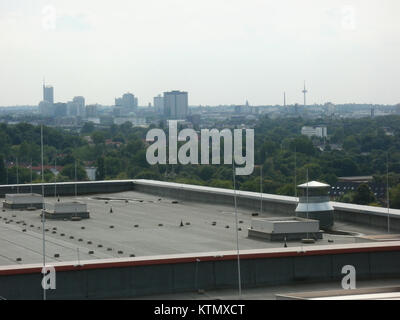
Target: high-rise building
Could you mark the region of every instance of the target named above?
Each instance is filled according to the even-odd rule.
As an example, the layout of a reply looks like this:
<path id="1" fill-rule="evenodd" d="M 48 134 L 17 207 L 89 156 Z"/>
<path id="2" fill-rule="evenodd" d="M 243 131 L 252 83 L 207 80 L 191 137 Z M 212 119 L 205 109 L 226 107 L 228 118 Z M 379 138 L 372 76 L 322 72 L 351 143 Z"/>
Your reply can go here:
<path id="1" fill-rule="evenodd" d="M 170 92 L 164 92 L 164 114 L 167 118 L 174 119 L 186 119 L 188 112 L 188 93 L 180 91 L 172 91 Z"/>
<path id="2" fill-rule="evenodd" d="M 129 93 L 124 93 L 122 97 L 122 105 L 124 108 L 133 110 L 137 106 L 136 104 L 135 97 L 133 94 Z"/>
<path id="3" fill-rule="evenodd" d="M 73 98 L 73 102 L 77 105 L 77 112 L 76 116 L 83 117 L 81 118 L 85 117 L 86 114 L 85 109 L 85 98 L 82 96 L 77 96 Z"/>
<path id="4" fill-rule="evenodd" d="M 138 103 L 138 99 L 131 93 L 124 93 L 122 97 L 118 98 L 115 98 L 115 107 L 120 107 L 124 109 L 123 112 L 124 114 L 128 114 L 128 113 L 137 111 Z"/>
<path id="5" fill-rule="evenodd" d="M 52 86 L 46 86 L 44 82 L 43 85 L 43 99 L 39 104 L 39 111 L 41 115 L 47 117 L 54 116 L 55 114 L 54 105 L 53 107 L 54 99 L 54 91 Z"/>
<path id="6" fill-rule="evenodd" d="M 43 101 L 46 101 L 52 104 L 54 103 L 54 90 L 52 86 L 46 86 L 44 83 L 43 86 Z"/>
<path id="7" fill-rule="evenodd" d="M 164 99 L 161 95 L 157 95 L 159 96 L 153 98 L 154 105 L 155 111 L 158 114 L 164 114 Z"/>
<path id="8" fill-rule="evenodd" d="M 115 106 L 117 107 L 121 107 L 123 106 L 123 102 L 122 98 L 115 98 Z"/>
<path id="9" fill-rule="evenodd" d="M 53 104 L 48 101 L 41 101 L 39 104 L 39 111 L 42 116 L 46 117 L 50 117 L 54 116 L 54 111 Z"/>
<path id="10" fill-rule="evenodd" d="M 94 105 L 87 105 L 86 108 L 86 118 L 96 118 L 97 116 L 97 106 L 96 104 Z"/>
<path id="11" fill-rule="evenodd" d="M 78 116 L 78 105 L 77 103 L 72 101 L 68 101 L 67 104 L 67 115 L 71 117 L 75 117 Z"/>
<path id="12" fill-rule="evenodd" d="M 63 117 L 67 115 L 67 104 L 65 103 L 57 102 L 59 103 L 54 103 L 54 116 L 57 117 Z"/>

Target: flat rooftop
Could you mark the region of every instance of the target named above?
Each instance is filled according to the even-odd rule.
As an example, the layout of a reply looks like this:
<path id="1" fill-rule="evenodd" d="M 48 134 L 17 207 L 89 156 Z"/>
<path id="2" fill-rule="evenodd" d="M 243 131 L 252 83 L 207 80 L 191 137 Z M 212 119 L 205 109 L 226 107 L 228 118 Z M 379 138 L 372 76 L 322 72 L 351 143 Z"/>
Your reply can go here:
<path id="1" fill-rule="evenodd" d="M 139 257 L 159 255 L 236 250 L 235 214 L 233 206 L 182 201 L 133 191 L 101 194 L 73 197 L 60 197 L 60 202 L 77 200 L 87 204 L 91 219 L 78 221 L 46 220 L 45 228 L 46 242 L 46 262 L 63 262 L 81 260 L 124 258 L 132 256 Z M 0 214 L 0 266 L 38 263 L 42 263 L 42 224 L 39 210 L 31 211 L 4 209 Z M 383 231 L 350 223 L 335 222 L 335 229 L 352 233 L 351 235 L 335 234 L 324 234 L 322 240 L 318 240 L 314 245 L 348 244 L 352 243 L 377 241 Z M 283 248 L 283 243 L 247 238 L 253 211 L 238 208 L 239 232 L 239 247 L 244 250 L 251 249 Z M 301 242 L 287 242 L 288 247 L 299 247 Z M 53 197 L 47 197 L 45 203 L 54 203 L 58 200 Z M 263 213 L 262 217 L 272 217 L 275 215 Z"/>

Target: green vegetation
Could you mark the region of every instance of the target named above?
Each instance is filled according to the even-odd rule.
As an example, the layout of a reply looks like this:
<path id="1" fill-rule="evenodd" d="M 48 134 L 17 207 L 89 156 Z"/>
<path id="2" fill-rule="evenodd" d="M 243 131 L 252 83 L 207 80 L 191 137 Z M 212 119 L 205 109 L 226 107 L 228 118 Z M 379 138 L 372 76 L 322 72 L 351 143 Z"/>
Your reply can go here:
<path id="1" fill-rule="evenodd" d="M 306 120 L 301 118 L 277 119 L 262 118 L 255 127 L 255 160 L 256 168 L 251 176 L 236 176 L 237 185 L 241 190 L 260 191 L 260 169 L 262 165 L 263 175 L 263 192 L 286 195 L 295 195 L 295 165 L 296 167 L 296 184 L 306 181 L 306 173 L 308 168 L 309 179 L 335 184 L 340 176 L 373 175 L 376 182 L 386 181 L 386 156 L 389 161 L 391 206 L 400 208 L 400 116 L 384 117 L 356 119 L 326 119 Z M 160 165 L 150 166 L 146 160 L 146 147 L 145 136 L 148 129 L 132 127 L 129 123 L 114 125 L 106 129 L 98 129 L 92 123 L 84 124 L 80 134 L 67 132 L 54 128 L 44 127 L 44 163 L 52 166 L 57 158 L 57 164 L 64 167 L 57 181 L 74 181 L 74 166 L 76 160 L 78 180 L 83 180 L 87 178 L 83 167 L 89 163 L 98 168 L 96 176 L 97 180 L 108 179 L 155 179 L 226 188 L 232 188 L 232 167 L 228 165 Z M 22 123 L 15 125 L 0 124 L 0 164 L 8 163 L 8 171 L 4 165 L 0 165 L 0 183 L 16 183 L 15 165 L 10 165 L 17 157 L 21 167 L 19 171 L 19 183 L 30 182 L 30 170 L 25 168 L 32 162 L 34 166 L 40 164 L 40 127 Z M 370 204 L 378 201 L 364 185 L 354 192 L 343 196 L 340 200 L 363 204 Z M 329 137 L 327 141 L 317 138 L 310 139 L 299 134 L 303 125 L 317 125 L 322 123 L 327 125 Z M 54 176 L 48 170 L 45 174 L 45 181 L 54 181 Z M 40 176 L 34 172 L 33 181 L 40 181 Z M 160 123 L 159 127 L 165 128 L 165 124 Z"/>

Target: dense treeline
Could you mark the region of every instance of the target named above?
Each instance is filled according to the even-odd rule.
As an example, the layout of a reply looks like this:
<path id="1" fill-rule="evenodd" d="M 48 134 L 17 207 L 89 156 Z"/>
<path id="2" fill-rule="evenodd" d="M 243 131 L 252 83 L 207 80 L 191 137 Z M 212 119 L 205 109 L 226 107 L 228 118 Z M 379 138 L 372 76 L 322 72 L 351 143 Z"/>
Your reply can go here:
<path id="1" fill-rule="evenodd" d="M 386 164 L 388 159 L 391 191 L 391 206 L 400 208 L 400 116 L 354 119 L 326 119 L 308 120 L 300 118 L 278 119 L 262 118 L 255 127 L 255 160 L 256 168 L 251 176 L 237 176 L 237 185 L 241 190 L 260 191 L 260 172 L 261 166 L 263 171 L 262 187 L 264 192 L 288 195 L 295 195 L 295 185 L 305 181 L 307 170 L 310 179 L 334 184 L 340 176 L 373 175 L 377 182 L 386 180 Z M 86 123 L 80 134 L 72 133 L 53 128 L 44 127 L 44 163 L 53 165 L 55 160 L 64 168 L 57 180 L 74 180 L 74 165 L 77 160 L 78 180 L 87 179 L 83 166 L 88 163 L 97 167 L 97 179 L 113 179 L 136 178 L 165 180 L 227 188 L 232 188 L 232 167 L 225 165 L 160 165 L 150 166 L 146 160 L 146 144 L 144 140 L 148 129 L 133 127 L 128 123 L 119 126 L 114 125 L 106 129 L 98 129 L 91 123 Z M 35 166 L 40 163 L 40 127 L 27 124 L 8 125 L 0 124 L 0 154 L 10 167 L 8 170 L 0 166 L 0 182 L 15 182 L 16 167 L 9 164 L 18 158 L 19 164 L 32 162 Z M 325 141 L 318 138 L 311 139 L 300 135 L 302 126 L 323 124 L 328 127 L 329 138 Z M 375 203 L 379 199 L 374 199 L 363 187 L 343 197 L 342 201 Z M 30 173 L 28 169 L 20 168 L 19 173 L 21 183 L 30 181 Z M 54 181 L 54 175 L 47 170 L 45 174 L 45 181 Z M 33 181 L 38 181 L 41 177 L 35 174 Z M 165 128 L 165 124 L 160 123 L 160 127 Z"/>

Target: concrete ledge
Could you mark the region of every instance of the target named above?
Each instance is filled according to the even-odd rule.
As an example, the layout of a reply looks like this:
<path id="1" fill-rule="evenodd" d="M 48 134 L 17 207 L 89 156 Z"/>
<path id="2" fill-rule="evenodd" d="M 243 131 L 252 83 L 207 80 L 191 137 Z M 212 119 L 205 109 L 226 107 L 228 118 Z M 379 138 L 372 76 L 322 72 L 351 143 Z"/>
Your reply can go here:
<path id="1" fill-rule="evenodd" d="M 230 189 L 217 188 L 200 186 L 150 180 L 133 180 L 135 191 L 147 193 L 166 197 L 170 197 L 190 201 L 212 203 L 216 203 L 228 205 L 233 205 L 235 192 Z M 289 215 L 293 213 L 296 207 L 298 199 L 293 197 L 269 194 L 262 194 L 263 211 L 279 215 Z M 260 208 L 261 197 L 259 193 L 243 191 L 236 191 L 238 207 L 250 209 L 259 212 Z"/>
<path id="2" fill-rule="evenodd" d="M 135 191 L 180 199 L 187 201 L 192 201 L 230 205 L 234 205 L 234 190 L 182 184 L 161 181 L 149 180 L 133 180 Z M 351 222 L 385 230 L 387 230 L 387 222 L 389 216 L 391 232 L 400 232 L 400 209 L 392 209 L 388 210 L 384 208 L 336 202 L 330 202 L 334 209 L 333 218 L 338 221 Z M 243 191 L 236 191 L 238 207 L 241 207 L 259 212 L 261 200 L 263 204 L 263 212 L 279 216 L 286 216 L 293 215 L 298 201 L 297 197 L 284 196 Z M 332 224 L 328 220 L 327 225 Z M 328 219 L 332 220 L 332 216 Z"/>
<path id="3" fill-rule="evenodd" d="M 115 259 L 81 261 L 79 266 L 77 261 L 50 264 L 56 269 L 57 289 L 47 291 L 47 299 L 90 299 L 113 298 L 130 298 L 153 294 L 164 294 L 191 291 L 198 289 L 212 290 L 222 288 L 235 288 L 237 284 L 236 251 L 231 251 L 218 252 Z M 243 288 L 283 284 L 287 285 L 305 282 L 341 280 L 343 276 L 341 272 L 343 266 L 350 264 L 357 269 L 357 279 L 373 279 L 400 276 L 400 242 L 395 242 L 283 248 L 261 250 L 247 250 L 240 252 Z M 0 296 L 9 299 L 42 299 L 41 278 L 42 264 L 31 265 L 4 266 L 0 267 Z"/>
<path id="4" fill-rule="evenodd" d="M 106 180 L 104 181 L 95 181 L 71 182 L 62 182 L 56 183 L 57 196 L 70 196 L 75 194 L 75 185 L 79 195 L 84 194 L 111 193 L 129 191 L 133 189 L 133 180 Z M 14 193 L 31 193 L 31 185 L 32 187 L 32 192 L 35 193 L 42 194 L 42 184 L 38 182 L 38 184 L 0 185 L 0 197 L 5 197 L 5 194 Z M 45 196 L 55 196 L 55 183 L 43 183 Z"/>

